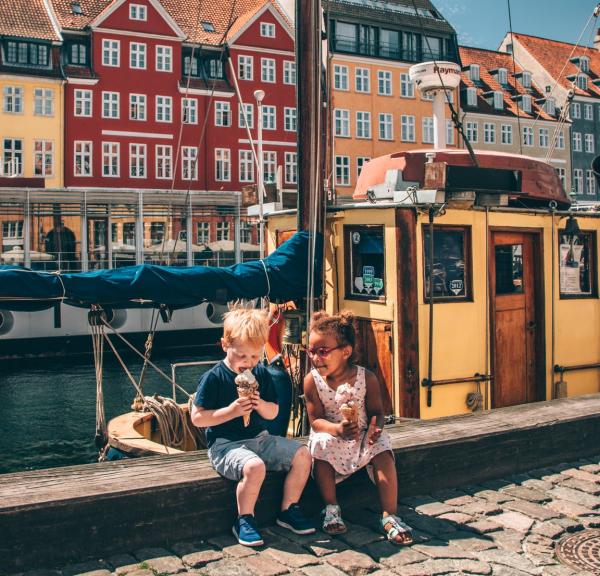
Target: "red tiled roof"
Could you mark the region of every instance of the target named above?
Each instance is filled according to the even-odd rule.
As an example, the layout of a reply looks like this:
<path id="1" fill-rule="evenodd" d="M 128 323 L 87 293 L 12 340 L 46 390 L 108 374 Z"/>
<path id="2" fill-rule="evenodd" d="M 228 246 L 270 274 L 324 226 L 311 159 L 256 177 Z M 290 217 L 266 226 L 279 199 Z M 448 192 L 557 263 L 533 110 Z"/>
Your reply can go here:
<path id="1" fill-rule="evenodd" d="M 54 27 L 43 0 L 12 0 L 10 1 L 0 1 L 0 34 L 10 36 L 44 40 L 57 41 L 61 40 Z"/>
<path id="2" fill-rule="evenodd" d="M 49 0 L 51 2 L 61 27 L 67 29 L 81 30 L 91 23 L 108 5 L 112 4 L 114 0 L 77 0 L 83 13 L 81 14 L 74 14 L 71 5 L 74 0 Z"/>
<path id="3" fill-rule="evenodd" d="M 588 91 L 575 86 L 575 94 L 594 97 L 600 96 L 600 87 L 594 85 L 591 81 L 600 77 L 600 52 L 593 47 L 579 46 L 564 42 L 518 33 L 514 33 L 514 38 L 519 41 L 528 52 L 542 65 L 555 80 L 559 79 L 562 86 L 569 89 L 572 87 L 572 80 L 568 80 L 567 77 L 577 74 L 579 70 L 577 63 L 570 62 L 570 58 L 585 56 L 589 58 Z M 559 78 L 561 71 L 563 75 Z"/>
<path id="4" fill-rule="evenodd" d="M 514 73 L 518 75 L 524 70 L 516 64 L 514 68 L 511 54 L 477 48 L 460 46 L 459 50 L 462 64 L 465 69 L 461 75 L 461 87 L 477 87 L 477 112 L 491 114 L 517 116 L 528 118 L 537 118 L 539 112 L 539 118 L 545 120 L 557 120 L 548 114 L 535 101 L 544 97 L 532 82 L 532 89 L 524 88 L 518 78 L 515 78 Z M 491 98 L 486 99 L 483 95 L 493 91 L 503 91 L 504 109 L 500 110 L 494 108 Z M 527 113 L 518 107 L 519 101 L 512 98 L 516 95 L 530 94 L 532 102 L 531 113 Z M 469 78 L 469 64 L 480 64 L 480 81 L 475 83 Z M 498 81 L 496 75 L 490 72 L 504 67 L 507 71 L 508 86 L 502 86 Z M 469 112 L 469 107 L 465 105 L 463 109 Z M 467 104 L 465 99 L 463 104 Z"/>

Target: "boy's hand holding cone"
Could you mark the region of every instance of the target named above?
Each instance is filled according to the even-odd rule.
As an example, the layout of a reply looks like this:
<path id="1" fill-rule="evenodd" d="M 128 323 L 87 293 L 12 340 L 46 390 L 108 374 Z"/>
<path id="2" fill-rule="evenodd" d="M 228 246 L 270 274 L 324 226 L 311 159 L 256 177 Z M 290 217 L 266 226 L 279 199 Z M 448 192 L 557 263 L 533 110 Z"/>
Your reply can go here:
<path id="1" fill-rule="evenodd" d="M 238 397 L 243 398 L 249 398 L 253 396 L 258 389 L 258 382 L 250 370 L 247 369 L 243 372 L 235 377 L 235 381 L 238 393 Z M 248 427 L 250 420 L 250 414 L 248 414 L 243 416 L 244 427 Z"/>

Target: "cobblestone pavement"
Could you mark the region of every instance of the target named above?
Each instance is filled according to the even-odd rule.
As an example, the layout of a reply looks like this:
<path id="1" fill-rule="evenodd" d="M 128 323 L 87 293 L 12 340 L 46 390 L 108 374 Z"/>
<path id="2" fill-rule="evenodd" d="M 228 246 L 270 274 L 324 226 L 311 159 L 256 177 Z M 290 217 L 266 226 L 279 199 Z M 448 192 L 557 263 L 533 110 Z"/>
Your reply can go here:
<path id="1" fill-rule="evenodd" d="M 265 546 L 257 550 L 242 547 L 228 534 L 221 534 L 202 542 L 183 542 L 167 548 L 145 549 L 92 562 L 65 567 L 61 570 L 29 572 L 26 576 L 111 576 L 164 576 L 170 574 L 220 576 L 275 576 L 287 574 L 309 576 L 373 575 L 382 576 L 458 575 L 523 576 L 537 575 L 562 576 L 600 574 L 600 549 L 595 543 L 596 573 L 561 565 L 555 554 L 556 544 L 570 534 L 600 527 L 600 456 L 594 458 L 540 470 L 517 476 L 416 497 L 402 498 L 399 513 L 415 530 L 415 543 L 410 547 L 399 548 L 385 541 L 378 529 L 378 516 L 375 509 L 343 510 L 349 529 L 345 535 L 332 538 L 321 532 L 310 536 L 297 536 L 276 526 L 263 529 Z"/>

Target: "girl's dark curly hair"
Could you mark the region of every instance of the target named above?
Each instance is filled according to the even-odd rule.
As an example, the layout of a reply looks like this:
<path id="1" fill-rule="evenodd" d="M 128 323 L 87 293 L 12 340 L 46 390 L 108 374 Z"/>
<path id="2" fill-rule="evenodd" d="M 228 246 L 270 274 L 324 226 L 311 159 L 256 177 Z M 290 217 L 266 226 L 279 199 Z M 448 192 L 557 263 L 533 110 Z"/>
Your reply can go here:
<path id="1" fill-rule="evenodd" d="M 354 348 L 355 342 L 354 312 L 347 310 L 342 310 L 339 314 L 331 315 L 324 311 L 319 311 L 314 314 L 310 326 L 310 331 L 317 332 L 323 334 L 332 334 L 336 339 L 340 346 L 348 345 Z"/>

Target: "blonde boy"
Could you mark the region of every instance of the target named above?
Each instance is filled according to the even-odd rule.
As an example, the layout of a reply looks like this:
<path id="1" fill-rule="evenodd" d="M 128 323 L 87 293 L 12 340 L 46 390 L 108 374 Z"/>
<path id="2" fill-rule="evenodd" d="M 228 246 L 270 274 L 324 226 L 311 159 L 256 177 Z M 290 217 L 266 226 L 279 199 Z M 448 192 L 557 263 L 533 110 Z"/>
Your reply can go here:
<path id="1" fill-rule="evenodd" d="M 281 511 L 277 519 L 279 525 L 299 534 L 308 534 L 315 531 L 298 506 L 298 501 L 309 476 L 311 465 L 311 457 L 306 447 L 294 440 L 268 434 L 262 419 L 270 420 L 276 417 L 279 409 L 275 391 L 270 374 L 261 362 L 269 328 L 267 314 L 260 310 L 237 307 L 224 316 L 224 334 L 220 341 L 226 357 L 201 377 L 191 413 L 193 425 L 205 428 L 211 462 L 218 473 L 229 479 L 238 481 L 236 493 L 238 516 L 232 530 L 239 543 L 246 546 L 261 546 L 263 542 L 254 519 L 254 508 L 267 471 L 288 471 L 285 481 Z M 260 386 L 254 396 L 247 398 L 238 397 L 235 377 L 247 369 L 251 370 Z M 244 427 L 243 418 L 250 414 L 250 424 Z"/>

